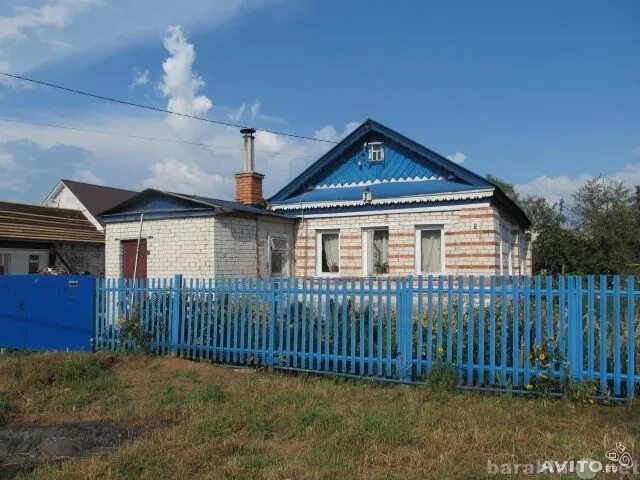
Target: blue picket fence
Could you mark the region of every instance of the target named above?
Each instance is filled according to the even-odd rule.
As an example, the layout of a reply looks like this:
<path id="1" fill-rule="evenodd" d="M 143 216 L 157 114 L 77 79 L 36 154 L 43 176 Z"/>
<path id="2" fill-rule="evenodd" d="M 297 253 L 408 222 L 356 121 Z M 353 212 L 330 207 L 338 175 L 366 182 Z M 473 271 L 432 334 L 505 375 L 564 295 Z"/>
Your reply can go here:
<path id="1" fill-rule="evenodd" d="M 620 399 L 633 397 L 640 382 L 640 369 L 636 355 L 640 338 L 638 312 L 640 295 L 633 277 L 606 276 L 516 277 L 439 277 L 264 279 L 259 278 L 188 280 L 177 274 L 174 279 L 151 279 L 142 281 L 99 279 L 96 284 L 96 348 L 101 349 L 142 349 L 158 355 L 171 355 L 237 365 L 268 365 L 282 368 L 350 375 L 410 383 L 422 380 L 435 365 L 444 362 L 454 365 L 460 385 L 468 388 L 522 390 L 544 373 L 560 382 L 594 380 L 603 396 Z"/>

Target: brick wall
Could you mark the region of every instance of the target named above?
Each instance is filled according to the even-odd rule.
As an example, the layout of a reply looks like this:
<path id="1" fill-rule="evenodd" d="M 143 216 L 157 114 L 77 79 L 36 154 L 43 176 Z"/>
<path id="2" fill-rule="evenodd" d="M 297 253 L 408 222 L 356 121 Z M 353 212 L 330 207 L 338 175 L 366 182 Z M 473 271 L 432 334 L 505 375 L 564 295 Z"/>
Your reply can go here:
<path id="1" fill-rule="evenodd" d="M 81 273 L 82 272 L 88 272 L 96 276 L 103 276 L 105 273 L 105 245 L 75 244 L 57 244 L 55 247 L 58 254 L 62 256 L 73 272 Z M 56 255 L 54 266 L 59 267 L 66 267 L 64 263 Z"/>
<path id="2" fill-rule="evenodd" d="M 254 278 L 257 274 L 257 263 L 256 240 L 257 222 L 255 218 L 249 216 L 245 217 L 239 216 L 224 215 L 215 217 L 215 222 L 213 240 L 215 255 L 214 271 L 216 276 L 223 277 L 250 276 Z"/>
<path id="3" fill-rule="evenodd" d="M 499 273 L 501 216 L 498 210 L 490 205 L 473 208 L 461 208 L 443 211 L 434 211 L 398 213 L 341 217 L 308 218 L 297 226 L 295 255 L 297 276 L 314 276 L 318 274 L 316 270 L 316 236 L 319 230 L 340 229 L 340 263 L 341 275 L 363 275 L 363 228 L 378 227 L 387 227 L 389 231 L 389 274 L 393 276 L 416 274 L 416 227 L 420 225 L 443 225 L 445 252 L 444 270 L 446 274 L 483 274 L 487 275 Z M 506 224 L 508 220 L 503 218 L 502 222 Z"/>
<path id="4" fill-rule="evenodd" d="M 187 277 L 209 277 L 213 275 L 214 268 L 213 255 L 213 241 L 214 221 L 213 217 L 152 220 L 143 221 L 142 238 L 146 238 L 149 253 L 147 259 L 147 274 L 149 278 L 168 278 L 180 272 Z M 106 228 L 105 245 L 105 260 L 106 276 L 111 278 L 120 277 L 122 270 L 122 259 L 121 240 L 134 240 L 138 238 L 139 221 L 108 224 Z"/>
<path id="5" fill-rule="evenodd" d="M 262 184 L 264 175 L 254 172 L 242 172 L 235 174 L 236 184 L 236 189 L 235 198 L 236 202 L 247 205 L 262 206 L 264 202 Z"/>

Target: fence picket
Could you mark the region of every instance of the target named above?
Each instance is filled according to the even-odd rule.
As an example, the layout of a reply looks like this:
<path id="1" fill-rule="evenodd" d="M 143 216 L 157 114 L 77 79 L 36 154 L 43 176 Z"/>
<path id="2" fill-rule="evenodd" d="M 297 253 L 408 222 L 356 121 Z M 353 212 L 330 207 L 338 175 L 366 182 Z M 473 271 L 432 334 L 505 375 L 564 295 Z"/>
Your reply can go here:
<path id="1" fill-rule="evenodd" d="M 635 276 L 628 276 L 627 281 L 627 323 L 626 327 L 627 339 L 627 366 L 626 370 L 627 390 L 627 398 L 632 399 L 635 393 L 635 307 Z"/>
<path id="2" fill-rule="evenodd" d="M 613 309 L 613 362 L 614 384 L 614 396 L 620 396 L 621 392 L 621 351 L 620 346 L 621 324 L 621 300 L 620 277 L 619 275 L 615 275 L 613 281 L 613 302 L 614 300 Z"/>
<path id="3" fill-rule="evenodd" d="M 96 349 L 139 349 L 143 346 L 124 334 L 121 320 L 137 319 L 141 332 L 147 332 L 150 352 L 245 365 L 270 364 L 276 366 L 417 382 L 431 371 L 434 363 L 445 360 L 455 366 L 457 381 L 462 385 L 485 387 L 489 385 L 521 389 L 530 384 L 541 372 L 542 363 L 529 360 L 534 348 L 545 347 L 559 357 L 550 364 L 550 374 L 562 382 L 568 365 L 574 381 L 598 380 L 600 393 L 619 399 L 632 398 L 640 378 L 636 364 L 637 334 L 636 301 L 640 296 L 633 276 L 627 276 L 622 286 L 620 276 L 573 276 L 547 277 L 443 276 L 384 278 L 379 277 L 302 279 L 286 278 L 184 279 L 178 274 L 172 279 L 95 279 L 94 344 Z"/>

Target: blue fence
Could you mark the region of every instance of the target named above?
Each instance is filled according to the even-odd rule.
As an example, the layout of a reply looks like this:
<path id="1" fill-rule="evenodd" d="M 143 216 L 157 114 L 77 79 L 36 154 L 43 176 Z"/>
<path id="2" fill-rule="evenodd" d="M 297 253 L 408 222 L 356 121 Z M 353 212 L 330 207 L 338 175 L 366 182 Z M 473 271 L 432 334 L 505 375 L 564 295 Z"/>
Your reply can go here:
<path id="1" fill-rule="evenodd" d="M 640 381 L 637 356 L 640 323 L 638 319 L 640 292 L 636 291 L 634 277 L 578 276 L 546 277 L 426 277 L 388 278 L 236 279 L 185 280 L 179 275 L 172 279 L 153 279 L 135 284 L 127 280 L 98 280 L 96 291 L 96 347 L 102 349 L 143 349 L 159 355 L 168 354 L 238 365 L 262 365 L 378 378 L 382 380 L 406 382 L 420 381 L 438 363 L 446 362 L 455 366 L 459 384 L 473 388 L 523 390 L 543 374 L 563 382 L 589 379 L 596 382 L 601 394 L 620 399 L 633 396 Z"/>
<path id="2" fill-rule="evenodd" d="M 92 340 L 94 336 L 94 278 L 89 276 L 79 276 L 7 275 L 0 277 L 0 347 L 13 349 L 70 351 L 89 351 L 93 349 Z"/>

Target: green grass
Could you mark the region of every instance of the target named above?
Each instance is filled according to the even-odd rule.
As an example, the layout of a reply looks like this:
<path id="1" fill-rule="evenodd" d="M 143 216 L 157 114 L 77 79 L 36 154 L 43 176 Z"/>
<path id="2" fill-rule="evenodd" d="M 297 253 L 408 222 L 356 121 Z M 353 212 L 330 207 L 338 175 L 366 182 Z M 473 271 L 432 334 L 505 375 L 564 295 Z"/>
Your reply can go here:
<path id="1" fill-rule="evenodd" d="M 34 355 L 0 360 L 0 412 L 6 411 L 10 422 L 20 422 L 22 418 L 62 421 L 70 410 L 61 407 L 60 395 L 68 395 L 77 407 L 70 419 L 85 413 L 135 426 L 144 434 L 101 457 L 72 460 L 59 465 L 44 466 L 26 477 L 37 479 L 132 478 L 163 479 L 220 478 L 225 479 L 323 479 L 346 478 L 410 480 L 426 478 L 489 478 L 486 469 L 487 461 L 524 463 L 547 458 L 576 460 L 586 457 L 604 460 L 604 454 L 617 440 L 625 443 L 637 459 L 640 455 L 640 409 L 636 406 L 615 407 L 593 406 L 577 408 L 568 401 L 545 402 L 513 397 L 437 391 L 436 383 L 447 390 L 450 375 L 444 370 L 426 388 L 263 372 L 239 374 L 220 367 L 182 360 L 135 357 L 50 356 Z"/>

